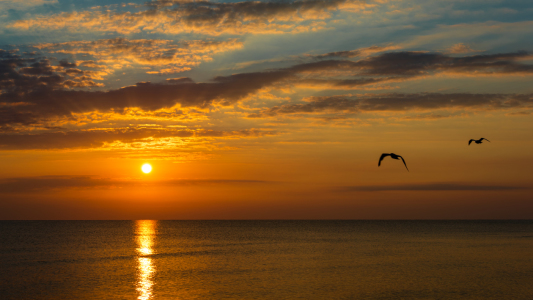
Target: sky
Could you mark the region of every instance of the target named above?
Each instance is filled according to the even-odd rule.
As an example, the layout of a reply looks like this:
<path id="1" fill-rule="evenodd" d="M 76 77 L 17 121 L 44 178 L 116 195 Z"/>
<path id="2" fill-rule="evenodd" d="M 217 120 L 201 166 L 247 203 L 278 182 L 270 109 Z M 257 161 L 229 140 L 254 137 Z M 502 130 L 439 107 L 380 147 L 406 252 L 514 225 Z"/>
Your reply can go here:
<path id="1" fill-rule="evenodd" d="M 129 1 L 0 0 L 0 219 L 533 219 L 533 1 L 461 0 L 419 1 L 395 0 L 193 1 L 185 0 Z M 387 157 L 377 166 L 382 152 L 402 155 L 409 170 L 400 161 Z M 484 137 L 490 141 L 469 145 L 467 141 Z M 140 169 L 146 162 L 154 167 L 147 175 Z"/>

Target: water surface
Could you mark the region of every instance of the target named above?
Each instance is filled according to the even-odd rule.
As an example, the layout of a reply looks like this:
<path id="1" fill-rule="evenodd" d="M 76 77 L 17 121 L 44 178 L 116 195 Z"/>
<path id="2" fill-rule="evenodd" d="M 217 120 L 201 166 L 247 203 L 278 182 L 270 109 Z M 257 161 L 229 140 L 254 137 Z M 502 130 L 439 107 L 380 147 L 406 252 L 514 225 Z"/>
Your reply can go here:
<path id="1" fill-rule="evenodd" d="M 0 221 L 0 299 L 332 299 L 533 299 L 533 221 Z"/>

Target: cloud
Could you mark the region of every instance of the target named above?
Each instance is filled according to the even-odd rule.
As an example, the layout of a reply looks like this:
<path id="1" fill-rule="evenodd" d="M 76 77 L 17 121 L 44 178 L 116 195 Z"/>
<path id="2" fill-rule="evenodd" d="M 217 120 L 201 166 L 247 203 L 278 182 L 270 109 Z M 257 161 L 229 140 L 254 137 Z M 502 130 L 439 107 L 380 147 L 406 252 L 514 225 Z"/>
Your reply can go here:
<path id="1" fill-rule="evenodd" d="M 385 185 L 365 186 L 349 186 L 340 188 L 341 191 L 359 191 L 368 192 L 391 191 L 498 191 L 515 190 L 528 189 L 528 187 L 520 186 L 506 186 L 500 185 L 478 184 L 455 183 L 451 182 L 452 183 L 436 183 L 414 184 Z"/>
<path id="2" fill-rule="evenodd" d="M 38 6 L 40 6 L 48 4 L 57 4 L 59 0 L 26 0 L 22 1 L 12 0 L 0 0 L 0 11 L 4 12 L 12 9 L 17 10 L 26 10 L 33 7 Z"/>
<path id="3" fill-rule="evenodd" d="M 76 189 L 114 189 L 151 186 L 192 186 L 215 185 L 238 185 L 259 184 L 274 183 L 270 181 L 255 180 L 235 179 L 174 179 L 151 181 L 131 179 L 117 179 L 103 178 L 95 176 L 40 176 L 36 177 L 31 177 L 9 178 L 0 179 L 0 194 L 15 193 L 34 193 L 41 192 L 60 191 Z"/>
<path id="4" fill-rule="evenodd" d="M 307 98 L 305 103 L 293 104 L 286 104 L 265 109 L 259 112 L 248 115 L 249 118 L 261 118 L 295 114 L 308 114 L 331 113 L 341 112 L 344 113 L 356 113 L 390 111 L 402 112 L 415 111 L 427 111 L 443 109 L 484 109 L 488 110 L 503 109 L 508 109 L 522 107 L 527 107 L 533 105 L 533 94 L 468 94 L 468 93 L 456 94 L 420 93 L 416 94 L 394 94 L 390 94 L 351 96 L 336 96 L 314 97 Z M 440 115 L 432 115 L 433 118 L 440 118 Z"/>
<path id="5" fill-rule="evenodd" d="M 333 52 L 317 55 L 311 55 L 311 57 L 318 59 L 344 58 L 352 58 L 357 57 L 368 56 L 376 53 L 400 49 L 401 47 L 397 45 L 389 45 L 387 46 L 374 46 L 352 50 L 341 51 Z"/>
<path id="6" fill-rule="evenodd" d="M 520 111 L 518 112 L 512 112 L 505 115 L 509 116 L 525 116 L 533 114 L 529 111 Z"/>
<path id="7" fill-rule="evenodd" d="M 410 116 L 406 116 L 399 119 L 404 120 L 434 120 L 452 117 L 453 115 L 448 114 L 448 115 L 437 114 L 433 113 L 428 113 L 426 114 L 421 114 Z"/>
<path id="8" fill-rule="evenodd" d="M 85 60 L 64 59 L 58 60 L 54 57 L 44 57 L 33 55 L 18 54 L 17 51 L 8 51 L 0 49 L 0 88 L 1 92 L 25 93 L 37 89 L 49 89 L 95 87 L 100 87 L 104 84 L 97 82 L 118 69 L 134 66 L 138 67 L 148 66 L 147 74 L 171 74 L 188 70 L 204 61 L 210 61 L 212 55 L 216 53 L 238 49 L 242 47 L 242 42 L 235 39 L 229 39 L 225 41 L 181 41 L 177 43 L 170 40 L 132 40 L 121 38 L 114 39 L 103 39 L 95 41 L 78 41 L 58 43 L 39 44 L 32 46 L 42 51 L 46 51 L 51 55 L 69 55 L 73 57 L 85 57 Z"/>
<path id="9" fill-rule="evenodd" d="M 533 56 L 529 52 L 521 51 L 522 52 L 479 55 L 459 57 L 452 57 L 439 53 L 415 52 L 401 52 L 385 53 L 381 55 L 372 57 L 356 62 L 353 67 L 361 70 L 363 74 L 372 75 L 391 75 L 408 77 L 413 76 L 419 76 L 436 72 L 446 72 L 464 74 L 472 73 L 481 74 L 533 74 L 533 65 L 520 63 L 520 60 L 529 59 Z"/>
<path id="10" fill-rule="evenodd" d="M 485 40 L 479 44 L 498 46 L 498 40 L 503 39 L 511 39 L 516 41 L 526 38 L 531 35 L 533 26 L 533 21 L 501 22 L 492 20 L 484 22 L 476 22 L 472 20 L 468 23 L 464 23 L 447 25 L 443 24 L 439 25 L 433 30 L 431 34 L 425 35 L 415 35 L 412 40 L 402 43 L 403 48 L 419 48 L 422 46 L 432 45 L 436 43 L 441 43 L 448 45 L 459 41 L 468 42 Z M 490 39 L 485 38 L 490 36 Z"/>
<path id="11" fill-rule="evenodd" d="M 448 49 L 447 50 L 448 53 L 457 54 L 469 53 L 476 52 L 480 52 L 482 51 L 472 49 L 470 46 L 466 45 L 463 43 L 459 43 L 454 45 Z"/>
<path id="12" fill-rule="evenodd" d="M 146 72 L 152 74 L 168 74 L 181 72 L 199 64 L 204 61 L 210 61 L 213 54 L 242 48 L 242 42 L 236 39 L 229 39 L 225 41 L 196 40 L 175 42 L 171 40 L 153 39 L 137 39 L 116 38 L 112 39 L 102 39 L 94 41 L 76 41 L 60 43 L 45 43 L 34 45 L 35 48 L 53 53 L 69 54 L 74 56 L 89 55 L 95 58 L 83 65 L 102 70 L 107 74 L 116 69 L 134 65 L 152 66 L 154 70 Z M 75 64 L 69 64 L 63 61 L 60 65 L 66 67 L 75 67 Z"/>
<path id="13" fill-rule="evenodd" d="M 533 65 L 522 62 L 533 57 L 527 52 L 506 53 L 453 57 L 440 53 L 416 52 L 411 51 L 389 52 L 357 60 L 339 59 L 332 59 L 336 57 L 344 58 L 354 55 L 358 50 L 352 53 L 329 53 L 324 55 L 330 59 L 298 64 L 288 68 L 254 74 L 254 78 L 270 76 L 269 82 L 264 83 L 270 85 L 284 80 L 292 86 L 308 88 L 331 89 L 356 89 L 365 86 L 408 80 L 440 74 L 455 74 L 467 76 L 492 75 L 496 76 L 507 75 L 533 75 Z M 246 74 L 233 75 L 233 79 L 247 75 Z"/>
<path id="14" fill-rule="evenodd" d="M 320 21 L 330 18 L 333 11 L 338 10 L 344 10 L 353 12 L 370 8 L 376 5 L 356 0 L 300 0 L 298 1 L 248 1 L 228 3 L 205 1 L 155 1 L 149 2 L 139 11 L 119 11 L 115 10 L 87 11 L 64 13 L 46 16 L 40 16 L 33 19 L 19 20 L 9 25 L 9 28 L 24 30 L 43 28 L 52 29 L 84 30 L 110 32 L 125 34 L 141 32 L 173 34 L 186 33 L 199 33 L 207 35 L 259 33 L 293 33 L 323 29 L 324 23 Z"/>
<path id="15" fill-rule="evenodd" d="M 257 82 L 262 81 L 261 86 L 270 86 L 284 81 L 286 85 L 310 88 L 329 89 L 353 89 L 371 85 L 415 79 L 419 77 L 425 77 L 443 73 L 447 74 L 472 75 L 528 75 L 533 74 L 533 65 L 522 62 L 533 57 L 529 52 L 502 53 L 498 54 L 453 57 L 440 53 L 402 51 L 400 52 L 390 52 L 372 56 L 360 60 L 332 59 L 336 57 L 344 58 L 356 54 L 337 53 L 339 52 L 324 54 L 330 59 L 298 64 L 291 67 L 263 72 L 236 74 L 225 78 L 237 81 L 238 78 L 253 77 L 248 80 Z"/>
<path id="16" fill-rule="evenodd" d="M 7 92 L 22 93 L 36 89 L 43 88 L 52 89 L 63 88 L 71 86 L 86 87 L 98 86 L 103 85 L 96 83 L 90 78 L 91 72 L 70 68 L 75 65 L 61 60 L 56 66 L 52 65 L 49 59 L 41 57 L 24 57 L 13 52 L 0 49 L 0 93 L 2 94 Z"/>
<path id="17" fill-rule="evenodd" d="M 358 89 L 374 85 L 429 76 L 440 73 L 500 75 L 533 74 L 533 66 L 523 62 L 531 54 L 524 52 L 452 57 L 439 53 L 411 52 L 389 52 L 355 61 L 343 59 L 329 59 L 298 64 L 285 68 L 248 73 L 239 73 L 227 76 L 216 76 L 211 82 L 197 83 L 188 77 L 161 83 L 140 82 L 135 85 L 107 91 L 68 90 L 64 88 L 83 81 L 67 80 L 70 75 L 63 65 L 72 64 L 61 61 L 58 66 L 51 66 L 47 59 L 21 58 L 5 52 L 0 53 L 6 57 L 0 63 L 0 85 L 3 89 L 0 98 L 0 103 L 25 103 L 25 105 L 0 107 L 0 126 L 33 124 L 49 118 L 71 118 L 73 114 L 95 111 L 119 113 L 127 108 L 138 108 L 147 112 L 176 106 L 206 108 L 216 102 L 225 105 L 231 105 L 265 88 L 280 89 L 291 87 L 322 89 Z M 294 104 L 263 110 L 257 117 L 287 113 L 331 111 L 352 111 L 427 109 L 485 106 L 489 108 L 505 108 L 523 105 L 530 102 L 530 95 L 436 94 L 398 95 L 385 94 L 372 99 L 346 99 L 338 97 L 315 99 L 305 104 Z"/>
<path id="18" fill-rule="evenodd" d="M 72 117 L 72 113 L 81 113 L 93 111 L 107 111 L 120 112 L 126 108 L 136 107 L 143 110 L 152 111 L 164 108 L 170 108 L 179 103 L 182 107 L 193 107 L 206 108 L 217 100 L 223 101 L 227 105 L 233 103 L 246 96 L 279 79 L 283 74 L 279 73 L 242 74 L 225 77 L 218 77 L 212 83 L 171 82 L 167 84 L 137 83 L 136 85 L 106 92 L 98 91 L 54 90 L 46 86 L 42 87 L 38 86 L 25 94 L 16 91 L 0 94 L 0 102 L 11 103 L 27 103 L 23 106 L 6 106 L 0 107 L 0 125 L 6 125 L 15 123 L 24 124 L 32 124 L 42 119 L 54 117 Z"/>
<path id="19" fill-rule="evenodd" d="M 41 120 L 54 117 L 71 117 L 75 113 L 82 113 L 94 111 L 107 112 L 119 112 L 124 109 L 134 107 L 149 111 L 172 107 L 178 104 L 184 107 L 192 107 L 205 108 L 209 106 L 215 101 L 219 101 L 224 105 L 229 105 L 263 88 L 291 76 L 293 72 L 281 70 L 251 73 L 244 73 L 227 76 L 219 76 L 206 83 L 196 83 L 191 79 L 169 80 L 162 84 L 146 82 L 142 82 L 115 90 L 103 91 L 68 90 L 64 88 L 67 83 L 66 77 L 50 71 L 49 61 L 45 60 L 35 63 L 36 59 L 17 59 L 8 58 L 0 61 L 0 70 L 6 70 L 0 77 L 0 84 L 3 90 L 0 94 L 0 102 L 7 103 L 25 103 L 24 106 L 3 105 L 0 109 L 0 126 L 16 123 L 21 124 L 33 124 Z M 34 74 L 28 76 L 24 72 Z M 29 67 L 25 66 L 31 63 Z"/>
<path id="20" fill-rule="evenodd" d="M 8 133 L 0 134 L 0 150 L 19 150 L 42 149 L 66 149 L 79 148 L 86 149 L 106 147 L 113 148 L 120 144 L 138 144 L 133 146 L 133 148 L 140 147 L 144 149 L 171 149 L 179 146 L 182 144 L 171 139 L 177 138 L 181 141 L 185 139 L 212 138 L 251 138 L 272 135 L 276 135 L 275 131 L 257 129 L 231 130 L 227 131 L 202 129 L 144 128 L 115 128 L 113 129 L 96 129 L 52 132 L 30 133 Z"/>

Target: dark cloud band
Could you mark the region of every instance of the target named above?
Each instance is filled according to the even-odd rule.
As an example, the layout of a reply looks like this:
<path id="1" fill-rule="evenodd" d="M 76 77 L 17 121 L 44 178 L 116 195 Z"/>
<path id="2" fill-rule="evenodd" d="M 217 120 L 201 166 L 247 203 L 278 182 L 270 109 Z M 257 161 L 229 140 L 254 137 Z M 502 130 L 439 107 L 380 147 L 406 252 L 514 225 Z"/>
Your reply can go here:
<path id="1" fill-rule="evenodd" d="M 231 179 L 172 179 L 146 182 L 148 181 L 130 179 L 126 180 L 117 180 L 92 176 L 42 176 L 38 177 L 32 177 L 10 178 L 0 179 L 0 194 L 11 193 L 31 193 L 47 191 L 62 191 L 70 189 L 97 189 L 120 188 L 146 186 L 186 186 L 209 185 L 237 185 L 256 184 L 273 183 L 269 181 L 253 180 Z"/>
<path id="2" fill-rule="evenodd" d="M 383 191 L 494 191 L 517 190 L 528 189 L 527 187 L 521 186 L 486 185 L 482 184 L 473 184 L 451 183 L 430 183 L 426 184 L 416 184 L 394 185 L 359 186 L 343 187 L 339 190 L 343 191 L 376 192 Z"/>
<path id="3" fill-rule="evenodd" d="M 457 109 L 506 109 L 530 106 L 533 104 L 533 94 L 467 94 L 469 93 L 455 94 L 421 93 L 419 94 L 385 94 L 369 96 L 353 97 L 336 96 L 311 98 L 309 102 L 298 104 L 287 104 L 266 109 L 258 113 L 251 114 L 247 117 L 254 118 L 261 118 L 295 114 L 306 114 L 329 113 L 341 112 L 346 113 L 356 113 L 386 111 L 391 111 L 404 112 L 422 110 Z"/>

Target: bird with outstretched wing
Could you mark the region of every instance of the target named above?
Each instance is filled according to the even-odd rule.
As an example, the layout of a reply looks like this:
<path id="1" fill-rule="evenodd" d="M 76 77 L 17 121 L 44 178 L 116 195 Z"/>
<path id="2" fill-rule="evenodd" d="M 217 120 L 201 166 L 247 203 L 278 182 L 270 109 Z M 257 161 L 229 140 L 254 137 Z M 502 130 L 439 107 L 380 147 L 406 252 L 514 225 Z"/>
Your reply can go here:
<path id="1" fill-rule="evenodd" d="M 483 140 L 485 140 L 489 142 L 491 142 L 487 139 L 485 138 L 481 138 L 477 140 L 473 139 L 470 139 L 468 143 L 469 146 L 473 141 L 477 144 L 481 144 Z"/>
<path id="2" fill-rule="evenodd" d="M 405 161 L 403 157 L 399 155 L 392 153 L 383 153 L 380 157 L 378 164 L 379 167 L 381 164 L 381 162 L 385 157 L 389 156 L 393 159 L 394 159 L 398 160 L 400 157 L 403 162 L 407 170 L 409 171 Z"/>

